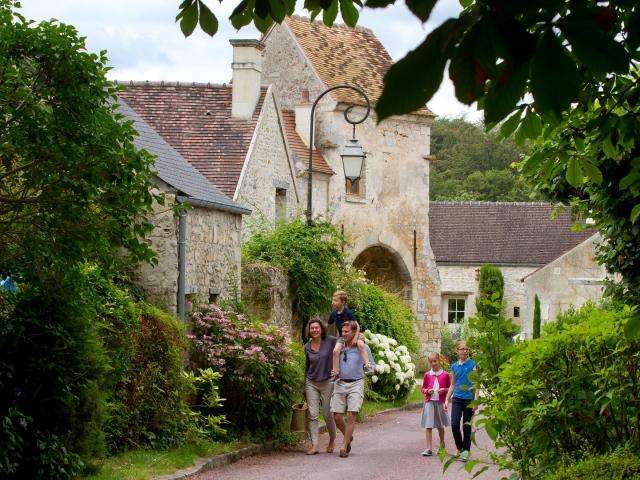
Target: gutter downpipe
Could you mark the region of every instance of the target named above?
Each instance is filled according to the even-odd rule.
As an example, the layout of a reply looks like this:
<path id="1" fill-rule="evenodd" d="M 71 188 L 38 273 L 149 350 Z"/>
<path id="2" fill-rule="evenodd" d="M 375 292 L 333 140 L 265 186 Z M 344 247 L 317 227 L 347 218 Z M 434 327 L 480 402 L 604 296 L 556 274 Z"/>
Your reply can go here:
<path id="1" fill-rule="evenodd" d="M 185 210 L 181 209 L 179 212 L 179 223 L 178 228 L 179 232 L 178 247 L 178 266 L 179 270 L 178 279 L 178 313 L 180 321 L 184 324 L 185 320 L 186 300 L 185 294 L 186 288 L 186 226 L 187 214 Z M 182 203 L 179 199 L 178 203 Z"/>

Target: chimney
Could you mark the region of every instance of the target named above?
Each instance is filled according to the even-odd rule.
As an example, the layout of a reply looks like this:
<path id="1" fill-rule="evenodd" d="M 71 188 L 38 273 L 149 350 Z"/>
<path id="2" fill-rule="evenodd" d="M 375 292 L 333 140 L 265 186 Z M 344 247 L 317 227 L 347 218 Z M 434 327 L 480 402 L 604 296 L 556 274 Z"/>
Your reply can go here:
<path id="1" fill-rule="evenodd" d="M 260 97 L 261 91 L 262 53 L 266 45 L 258 40 L 248 39 L 242 40 L 230 40 L 233 50 L 232 77 L 232 117 L 240 119 L 249 119 L 252 117 Z"/>
<path id="2" fill-rule="evenodd" d="M 301 99 L 295 106 L 295 117 L 296 129 L 298 133 L 307 147 L 309 146 L 310 118 L 312 103 L 310 100 L 309 91 L 305 88 L 301 93 Z"/>

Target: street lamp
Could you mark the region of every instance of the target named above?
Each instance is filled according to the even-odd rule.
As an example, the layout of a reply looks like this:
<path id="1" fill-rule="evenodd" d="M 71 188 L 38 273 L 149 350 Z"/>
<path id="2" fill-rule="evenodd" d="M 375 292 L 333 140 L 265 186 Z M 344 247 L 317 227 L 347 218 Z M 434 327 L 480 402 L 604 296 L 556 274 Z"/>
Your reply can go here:
<path id="1" fill-rule="evenodd" d="M 359 120 L 355 121 L 350 119 L 348 115 L 353 106 L 349 106 L 344 113 L 345 120 L 353 126 L 353 138 L 349 140 L 349 143 L 343 147 L 341 154 L 345 176 L 352 183 L 356 181 L 361 175 L 363 161 L 366 156 L 362 148 L 358 143 L 355 137 L 355 128 L 357 124 L 364 122 L 370 113 L 370 101 L 364 92 L 358 88 L 350 85 L 337 85 L 326 90 L 320 94 L 313 104 L 311 110 L 310 125 L 308 167 L 308 181 L 307 204 L 307 226 L 312 226 L 312 158 L 315 108 L 322 97 L 326 94 L 337 89 L 349 89 L 354 91 L 361 95 L 366 101 L 367 105 L 367 109 L 363 117 Z"/>

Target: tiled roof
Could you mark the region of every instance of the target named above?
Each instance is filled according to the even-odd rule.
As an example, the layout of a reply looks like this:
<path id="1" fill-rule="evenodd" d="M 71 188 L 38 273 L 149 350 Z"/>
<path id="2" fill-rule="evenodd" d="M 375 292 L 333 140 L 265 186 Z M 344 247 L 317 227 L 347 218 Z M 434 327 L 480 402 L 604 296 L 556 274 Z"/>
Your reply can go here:
<path id="1" fill-rule="evenodd" d="M 134 145 L 139 149 L 143 149 L 156 156 L 154 167 L 159 178 L 176 189 L 182 194 L 204 206 L 242 214 L 249 214 L 251 211 L 239 205 L 222 193 L 188 162 L 165 141 L 120 98 L 118 112 L 125 116 L 125 120 L 133 121 L 134 127 L 138 134 L 134 139 Z"/>
<path id="2" fill-rule="evenodd" d="M 306 166 L 308 163 L 308 147 L 303 141 L 296 129 L 295 116 L 295 111 L 283 110 L 282 115 L 285 132 L 289 146 L 295 155 L 297 155 Z M 335 173 L 331 168 L 320 152 L 314 147 L 312 151 L 312 171 L 332 175 Z"/>
<path id="3" fill-rule="evenodd" d="M 593 235 L 595 230 L 572 231 L 571 213 L 567 210 L 561 212 L 555 220 L 550 219 L 555 209 L 552 205 L 540 203 L 472 202 L 448 202 L 432 201 L 429 208 L 429 235 L 436 262 L 443 263 L 473 265 L 484 263 L 522 265 L 543 265 L 548 263 Z"/>
<path id="4" fill-rule="evenodd" d="M 353 85 L 362 89 L 373 103 L 376 103 L 382 92 L 384 76 L 393 62 L 389 54 L 371 30 L 361 27 L 351 28 L 345 25 L 337 24 L 330 28 L 318 21 L 312 22 L 306 18 L 295 16 L 286 19 L 287 24 L 323 82 L 328 87 L 343 84 Z M 366 105 L 365 101 L 357 93 L 344 89 L 332 92 L 336 101 L 348 104 Z M 425 107 L 413 113 L 429 116 L 435 115 Z"/>
<path id="5" fill-rule="evenodd" d="M 166 83 L 162 82 L 128 82 L 122 84 L 127 89 L 118 93 L 130 106 L 141 117 L 190 163 L 221 191 L 228 196 L 233 198 L 263 103 L 266 89 L 262 89 L 262 94 L 253 116 L 250 120 L 242 120 L 231 117 L 232 87 L 225 85 Z"/>

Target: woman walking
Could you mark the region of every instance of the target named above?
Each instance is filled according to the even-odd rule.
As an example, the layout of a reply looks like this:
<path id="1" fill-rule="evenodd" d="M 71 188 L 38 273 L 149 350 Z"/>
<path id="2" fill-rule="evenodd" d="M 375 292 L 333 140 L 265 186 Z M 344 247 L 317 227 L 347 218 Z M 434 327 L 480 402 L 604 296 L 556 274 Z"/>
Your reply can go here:
<path id="1" fill-rule="evenodd" d="M 305 359 L 305 394 L 308 407 L 308 427 L 312 444 L 311 448 L 307 451 L 307 455 L 319 454 L 319 436 L 318 421 L 320 404 L 322 405 L 323 413 L 330 439 L 326 449 L 327 453 L 333 453 L 336 434 L 334 418 L 330 410 L 330 402 L 334 384 L 329 379 L 332 366 L 333 351 L 337 341 L 335 337 L 327 336 L 327 327 L 320 319 L 312 319 L 307 326 L 307 336 L 310 340 L 304 345 Z"/>

